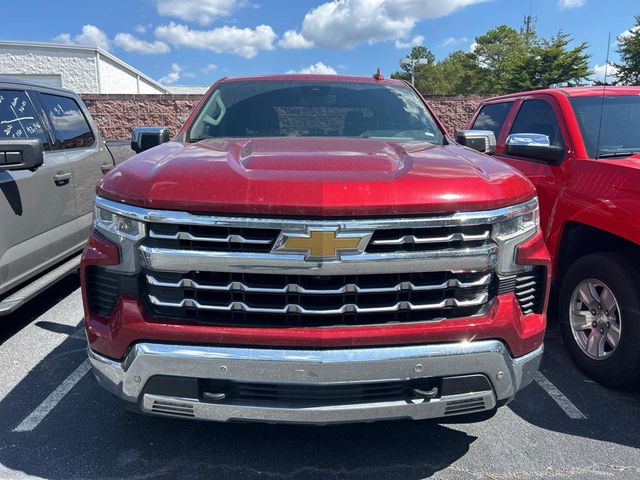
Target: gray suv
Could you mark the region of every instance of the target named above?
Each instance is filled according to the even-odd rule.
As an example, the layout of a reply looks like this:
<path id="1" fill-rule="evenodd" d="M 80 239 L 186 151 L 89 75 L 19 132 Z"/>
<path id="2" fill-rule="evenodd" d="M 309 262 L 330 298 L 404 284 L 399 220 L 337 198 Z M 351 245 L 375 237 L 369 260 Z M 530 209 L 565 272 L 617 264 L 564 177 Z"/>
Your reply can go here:
<path id="1" fill-rule="evenodd" d="M 76 269 L 79 264 L 79 255 L 86 241 L 92 220 L 92 208 L 96 185 L 102 175 L 115 165 L 115 158 L 124 159 L 133 154 L 130 147 L 113 143 L 109 146 L 102 140 L 82 100 L 75 94 L 69 91 L 0 77 L 0 316 L 9 314 L 48 286 Z M 117 149 L 115 157 L 109 147 Z"/>

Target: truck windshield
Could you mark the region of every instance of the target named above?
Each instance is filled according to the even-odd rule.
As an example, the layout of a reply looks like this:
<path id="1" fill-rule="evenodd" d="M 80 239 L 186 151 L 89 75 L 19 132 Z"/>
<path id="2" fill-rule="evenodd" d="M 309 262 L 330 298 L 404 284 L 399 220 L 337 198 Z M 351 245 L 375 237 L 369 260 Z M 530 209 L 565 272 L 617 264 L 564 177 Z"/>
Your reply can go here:
<path id="1" fill-rule="evenodd" d="M 589 157 L 594 158 L 605 158 L 624 157 L 640 151 L 640 96 L 634 95 L 622 95 L 618 96 L 606 96 L 603 103 L 603 97 L 599 96 L 579 97 L 574 97 L 570 99 L 578 121 Z"/>
<path id="2" fill-rule="evenodd" d="M 232 137 L 352 137 L 392 139 L 396 141 L 416 140 L 439 144 L 443 144 L 443 135 L 433 118 L 415 93 L 407 86 L 361 82 L 297 81 L 256 81 L 223 82 L 208 98 L 188 132 L 188 141 L 194 142 L 209 138 Z"/>

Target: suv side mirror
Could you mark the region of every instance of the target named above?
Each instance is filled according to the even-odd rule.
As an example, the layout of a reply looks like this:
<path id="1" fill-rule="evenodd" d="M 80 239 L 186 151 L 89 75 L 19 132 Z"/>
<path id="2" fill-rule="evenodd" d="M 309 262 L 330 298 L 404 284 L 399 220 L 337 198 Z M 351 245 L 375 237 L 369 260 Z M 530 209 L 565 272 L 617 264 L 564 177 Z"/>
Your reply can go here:
<path id="1" fill-rule="evenodd" d="M 13 140 L 0 140 L 0 171 L 30 170 L 34 170 L 43 165 L 44 161 L 42 142 L 38 139 L 29 139 Z"/>
<path id="2" fill-rule="evenodd" d="M 137 153 L 139 153 L 164 143 L 169 142 L 170 138 L 169 127 L 158 127 L 135 127 L 132 131 L 131 149 Z"/>
<path id="3" fill-rule="evenodd" d="M 496 153 L 496 138 L 494 133 L 489 130 L 461 130 L 456 133 L 456 141 L 460 144 L 489 155 Z"/>
<path id="4" fill-rule="evenodd" d="M 541 160 L 556 163 L 560 162 L 565 157 L 565 151 L 563 147 L 555 146 L 551 145 L 549 136 L 541 134 L 531 133 L 518 133 L 509 135 L 506 140 L 505 153 L 509 155 Z"/>

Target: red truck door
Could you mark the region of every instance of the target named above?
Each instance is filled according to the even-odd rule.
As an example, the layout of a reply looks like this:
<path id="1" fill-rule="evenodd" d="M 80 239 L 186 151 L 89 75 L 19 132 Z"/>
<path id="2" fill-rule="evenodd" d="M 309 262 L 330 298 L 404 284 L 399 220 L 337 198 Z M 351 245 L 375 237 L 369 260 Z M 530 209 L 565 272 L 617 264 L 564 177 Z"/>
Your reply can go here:
<path id="1" fill-rule="evenodd" d="M 558 106 L 552 96 L 545 95 L 526 96 L 515 101 L 505 102 L 512 105 L 510 112 L 503 121 L 497 140 L 497 158 L 509 164 L 526 175 L 535 186 L 538 194 L 540 206 L 541 226 L 547 238 L 551 227 L 549 223 L 555 202 L 559 196 L 562 183 L 564 160 L 559 162 L 552 162 L 538 158 L 513 156 L 505 154 L 505 145 L 508 135 L 518 133 L 541 134 L 549 137 L 551 145 L 563 147 L 565 151 L 565 157 L 570 150 L 570 144 L 566 128 Z M 491 110 L 484 111 L 490 107 L 497 112 L 495 103 L 486 105 L 480 110 L 472 128 L 477 129 L 487 129 L 482 126 L 483 110 L 485 117 Z"/>

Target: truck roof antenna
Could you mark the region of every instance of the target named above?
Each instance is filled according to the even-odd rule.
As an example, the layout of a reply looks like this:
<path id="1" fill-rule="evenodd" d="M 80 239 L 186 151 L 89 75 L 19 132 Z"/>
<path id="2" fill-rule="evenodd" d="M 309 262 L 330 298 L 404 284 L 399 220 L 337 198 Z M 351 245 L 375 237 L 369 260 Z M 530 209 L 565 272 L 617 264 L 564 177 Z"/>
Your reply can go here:
<path id="1" fill-rule="evenodd" d="M 602 99 L 600 116 L 598 133 L 597 142 L 596 153 L 595 158 L 598 159 L 600 155 L 600 149 L 601 133 L 603 121 L 605 102 L 608 72 L 610 52 L 611 40 L 611 33 L 608 34 L 607 51 L 603 83 Z"/>

